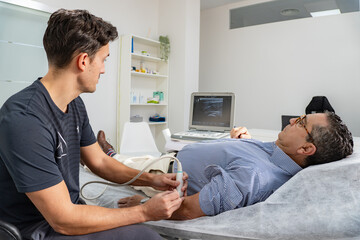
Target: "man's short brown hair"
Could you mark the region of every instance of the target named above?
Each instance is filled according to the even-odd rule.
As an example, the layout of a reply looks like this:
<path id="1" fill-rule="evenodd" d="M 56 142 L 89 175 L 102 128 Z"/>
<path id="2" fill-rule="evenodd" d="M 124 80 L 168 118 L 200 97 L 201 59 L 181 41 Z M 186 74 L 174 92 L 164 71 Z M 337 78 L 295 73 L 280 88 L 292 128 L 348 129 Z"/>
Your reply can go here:
<path id="1" fill-rule="evenodd" d="M 67 66 L 75 55 L 82 52 L 87 53 L 90 57 L 94 56 L 99 49 L 107 44 L 117 38 L 118 34 L 116 27 L 100 18 L 95 16 L 84 10 L 73 10 L 59 9 L 50 16 L 48 23 L 48 25 L 43 38 L 43 43 L 47 56 L 49 64 L 59 68 L 63 68 Z"/>

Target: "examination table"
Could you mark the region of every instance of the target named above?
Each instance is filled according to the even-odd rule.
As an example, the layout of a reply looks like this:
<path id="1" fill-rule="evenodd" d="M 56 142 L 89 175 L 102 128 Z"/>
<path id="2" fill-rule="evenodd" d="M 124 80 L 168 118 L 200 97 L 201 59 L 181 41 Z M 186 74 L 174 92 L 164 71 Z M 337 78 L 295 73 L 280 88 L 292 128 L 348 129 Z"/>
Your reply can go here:
<path id="1" fill-rule="evenodd" d="M 360 138 L 354 138 L 354 153 L 343 160 L 326 164 L 308 167 L 298 173 L 269 197 L 266 201 L 250 206 L 222 213 L 216 216 L 208 216 L 186 221 L 177 221 L 165 220 L 143 223 L 163 235 L 183 239 L 312 239 L 345 239 L 360 239 Z M 109 186 L 102 196 L 95 200 L 87 201 L 88 204 L 94 204 L 112 208 L 117 207 L 117 199 L 136 194 L 144 195 L 143 193 L 127 186 L 119 187 L 113 187 Z M 84 188 L 84 194 L 89 197 L 98 195 L 104 189 L 104 185 L 93 184 Z M 86 182 L 101 179 L 81 167 L 80 174 L 80 182 L 82 186 Z M 273 140 L 273 132 L 266 130 L 256 130 L 255 133 L 250 131 L 255 138 L 262 140 Z"/>

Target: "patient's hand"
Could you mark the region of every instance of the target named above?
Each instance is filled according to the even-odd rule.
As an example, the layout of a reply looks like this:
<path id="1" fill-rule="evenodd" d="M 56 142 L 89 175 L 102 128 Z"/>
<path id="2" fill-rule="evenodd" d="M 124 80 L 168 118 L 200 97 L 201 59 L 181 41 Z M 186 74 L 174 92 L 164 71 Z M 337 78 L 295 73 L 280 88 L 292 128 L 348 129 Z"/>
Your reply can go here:
<path id="1" fill-rule="evenodd" d="M 129 207 L 139 205 L 141 200 L 145 198 L 144 196 L 138 195 L 133 195 L 133 196 L 120 199 L 119 201 L 118 199 L 118 207 L 121 208 Z"/>
<path id="2" fill-rule="evenodd" d="M 247 139 L 251 139 L 251 136 L 246 127 L 236 127 L 238 128 L 233 128 L 230 133 L 231 138 L 236 138 Z"/>

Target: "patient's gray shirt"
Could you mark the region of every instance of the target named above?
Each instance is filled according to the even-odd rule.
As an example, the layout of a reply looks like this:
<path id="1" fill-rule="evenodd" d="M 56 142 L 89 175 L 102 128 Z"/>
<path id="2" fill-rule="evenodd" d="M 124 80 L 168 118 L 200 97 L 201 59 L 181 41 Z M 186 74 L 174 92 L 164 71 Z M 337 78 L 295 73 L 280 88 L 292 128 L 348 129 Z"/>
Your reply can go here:
<path id="1" fill-rule="evenodd" d="M 293 176 L 302 169 L 273 142 L 269 142 L 265 143 L 257 140 L 247 139 L 223 139 L 215 141 L 206 141 L 188 145 L 181 150 L 177 156 L 182 163 L 183 170 L 187 172 L 189 176 L 188 194 L 191 195 L 200 192 L 199 198 L 201 210 L 207 215 L 215 215 L 219 213 L 241 207 L 247 206 L 264 200 L 269 197 L 272 193 Z"/>

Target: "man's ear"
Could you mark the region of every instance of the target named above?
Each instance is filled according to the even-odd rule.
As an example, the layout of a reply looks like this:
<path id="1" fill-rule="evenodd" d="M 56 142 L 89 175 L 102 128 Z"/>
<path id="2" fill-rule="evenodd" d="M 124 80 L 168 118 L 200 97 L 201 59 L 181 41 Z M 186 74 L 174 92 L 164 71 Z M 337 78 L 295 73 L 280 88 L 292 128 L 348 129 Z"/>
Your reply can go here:
<path id="1" fill-rule="evenodd" d="M 307 142 L 306 143 L 299 148 L 298 147 L 297 153 L 301 155 L 304 155 L 309 156 L 315 154 L 316 150 L 316 146 L 313 143 Z"/>
<path id="2" fill-rule="evenodd" d="M 85 71 L 85 70 L 89 63 L 89 57 L 87 53 L 80 53 L 77 57 L 77 66 L 80 71 Z"/>

